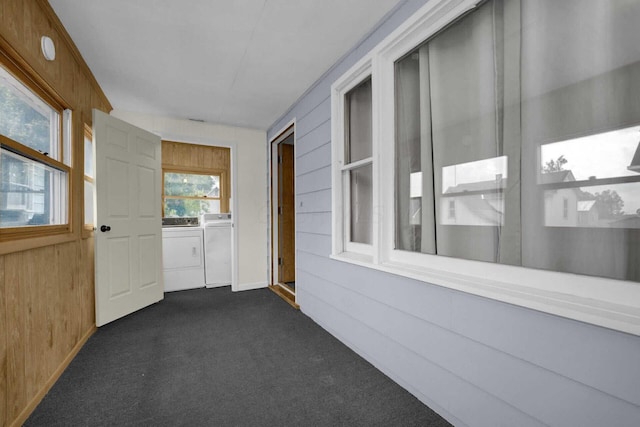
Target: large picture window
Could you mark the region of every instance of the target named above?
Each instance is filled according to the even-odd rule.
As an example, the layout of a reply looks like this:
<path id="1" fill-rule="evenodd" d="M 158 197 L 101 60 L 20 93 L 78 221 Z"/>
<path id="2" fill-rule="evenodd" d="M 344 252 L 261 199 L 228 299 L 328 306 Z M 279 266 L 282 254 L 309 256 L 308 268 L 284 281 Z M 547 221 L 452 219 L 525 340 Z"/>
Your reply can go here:
<path id="1" fill-rule="evenodd" d="M 377 82 L 371 101 L 373 151 L 371 188 L 372 258 L 352 257 L 350 247 L 338 243 L 353 238 L 348 222 L 354 212 L 352 189 L 344 200 L 334 197 L 333 257 L 441 285 L 640 334 L 640 187 L 640 46 L 637 42 L 640 3 L 591 0 L 517 0 L 455 1 L 441 0 L 428 3 L 333 85 L 332 122 L 347 118 L 344 133 L 334 132 L 334 175 L 345 178 L 333 185 L 334 195 L 344 191 L 346 177 L 365 164 L 351 166 L 348 156 L 351 94 L 343 89 L 361 73 L 362 63 L 370 63 L 370 80 Z M 343 164 L 335 152 L 343 148 L 348 151 Z M 345 111 L 340 110 L 339 96 L 344 96 Z"/>
<path id="2" fill-rule="evenodd" d="M 36 227 L 35 235 L 44 233 L 68 231 L 70 155 L 70 114 L 60 105 L 42 91 L 22 83 L 17 70 L 6 68 L 0 62 L 0 173 L 2 181 L 0 187 L 0 228 L 5 236 L 26 233 L 34 233 Z"/>
<path id="3" fill-rule="evenodd" d="M 490 0 L 397 61 L 395 65 L 396 151 L 395 193 L 396 199 L 395 248 L 454 257 L 640 281 L 636 258 L 640 233 L 640 176 L 633 168 L 634 155 L 639 150 L 640 127 L 629 123 L 640 123 L 640 68 L 624 61 L 640 60 L 640 51 L 628 36 L 634 29 L 618 30 L 614 23 L 631 26 L 628 15 L 633 12 L 640 18 L 640 10 L 613 3 L 569 2 L 559 9 L 553 1 Z M 593 39 L 592 28 L 600 26 L 603 13 L 608 16 L 606 32 L 611 38 L 606 45 Z M 420 209 L 413 201 L 412 175 L 420 173 Z M 548 72 L 548 63 L 557 68 L 555 73 Z M 519 10 L 526 27 L 521 28 Z"/>

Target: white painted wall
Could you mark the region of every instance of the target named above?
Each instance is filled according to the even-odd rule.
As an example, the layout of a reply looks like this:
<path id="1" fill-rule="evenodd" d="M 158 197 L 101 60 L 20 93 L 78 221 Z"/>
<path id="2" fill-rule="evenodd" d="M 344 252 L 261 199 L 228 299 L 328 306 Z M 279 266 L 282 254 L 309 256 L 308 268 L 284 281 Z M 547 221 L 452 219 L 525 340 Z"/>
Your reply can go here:
<path id="1" fill-rule="evenodd" d="M 231 172 L 235 179 L 237 199 L 236 202 L 237 212 L 233 212 L 238 230 L 237 252 L 238 256 L 238 289 L 243 290 L 267 286 L 268 275 L 267 252 L 267 187 L 266 132 L 258 130 L 185 120 L 117 110 L 112 110 L 111 115 L 139 127 L 155 133 L 168 140 L 206 145 L 232 147 L 232 165 L 236 170 Z"/>

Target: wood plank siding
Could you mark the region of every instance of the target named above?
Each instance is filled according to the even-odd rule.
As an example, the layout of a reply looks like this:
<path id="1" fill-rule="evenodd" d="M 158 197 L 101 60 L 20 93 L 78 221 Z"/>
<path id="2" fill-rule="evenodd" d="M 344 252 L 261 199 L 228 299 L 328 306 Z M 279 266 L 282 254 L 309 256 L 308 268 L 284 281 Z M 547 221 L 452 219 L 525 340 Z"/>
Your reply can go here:
<path id="1" fill-rule="evenodd" d="M 1 242 L 0 261 L 0 426 L 21 425 L 95 328 L 93 237 L 82 238 L 83 172 L 83 148 L 84 125 L 91 123 L 91 108 L 97 108 L 106 112 L 111 111 L 111 106 L 46 0 L 3 0 L 0 4 L 0 52 L 16 64 L 44 89 L 63 101 L 72 111 L 73 140 L 72 191 L 71 232 L 63 237 L 27 239 Z M 54 41 L 57 54 L 55 61 L 46 61 L 40 51 L 40 39 L 44 34 Z"/>
<path id="2" fill-rule="evenodd" d="M 297 267 L 296 282 L 297 300 L 302 311 L 386 374 L 457 426 L 565 426 L 640 425 L 640 340 L 634 336 L 452 290 L 399 276 L 331 259 L 331 139 L 330 86 L 344 73 L 427 1 L 405 1 L 314 85 L 268 130 L 268 139 L 274 138 L 293 119 L 296 123 L 296 151 Z"/>

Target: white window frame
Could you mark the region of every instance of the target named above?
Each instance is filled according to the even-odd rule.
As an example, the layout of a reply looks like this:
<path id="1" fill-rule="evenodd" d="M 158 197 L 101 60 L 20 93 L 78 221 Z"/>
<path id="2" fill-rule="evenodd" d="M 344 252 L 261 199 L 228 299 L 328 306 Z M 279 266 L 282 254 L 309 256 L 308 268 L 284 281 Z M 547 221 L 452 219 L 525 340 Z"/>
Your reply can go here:
<path id="1" fill-rule="evenodd" d="M 635 282 L 528 268 L 411 252 L 394 249 L 395 203 L 394 199 L 395 95 L 394 63 L 457 18 L 477 5 L 479 0 L 435 0 L 429 2 L 387 37 L 366 56 L 335 82 L 331 89 L 332 103 L 332 186 L 333 192 L 332 227 L 332 258 L 448 288 L 640 336 L 640 284 Z M 345 244 L 345 213 L 342 174 L 344 150 L 344 93 L 370 75 L 372 79 L 373 137 L 373 242 L 370 253 Z"/>
<path id="2" fill-rule="evenodd" d="M 371 57 L 367 56 L 360 61 L 348 72 L 331 86 L 332 136 L 332 200 L 332 254 L 346 256 L 366 262 L 378 262 L 374 254 L 373 248 L 378 246 L 378 222 L 376 212 L 379 197 L 376 189 L 377 173 L 377 159 L 376 116 L 377 112 L 375 102 L 372 102 L 372 156 L 364 159 L 345 164 L 346 143 L 345 138 L 345 114 L 346 110 L 345 103 L 346 94 L 361 83 L 370 78 L 372 83 L 372 99 L 375 98 L 376 85 L 372 73 L 373 66 Z M 344 178 L 349 171 L 372 164 L 372 203 L 373 207 L 372 224 L 372 245 L 350 241 L 350 204 L 346 201 L 350 199 L 350 189 L 349 180 Z"/>

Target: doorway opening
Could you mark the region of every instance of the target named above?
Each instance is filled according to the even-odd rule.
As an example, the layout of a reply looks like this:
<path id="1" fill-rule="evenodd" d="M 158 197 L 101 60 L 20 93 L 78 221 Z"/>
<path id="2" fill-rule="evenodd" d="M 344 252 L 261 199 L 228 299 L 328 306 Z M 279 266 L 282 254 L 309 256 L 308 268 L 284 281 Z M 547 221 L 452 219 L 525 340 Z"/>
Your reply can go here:
<path id="1" fill-rule="evenodd" d="M 271 198 L 272 214 L 271 235 L 272 271 L 270 288 L 294 307 L 299 308 L 296 302 L 296 275 L 295 252 L 295 132 L 293 123 L 277 136 L 271 143 Z"/>

